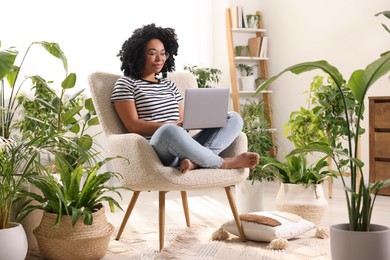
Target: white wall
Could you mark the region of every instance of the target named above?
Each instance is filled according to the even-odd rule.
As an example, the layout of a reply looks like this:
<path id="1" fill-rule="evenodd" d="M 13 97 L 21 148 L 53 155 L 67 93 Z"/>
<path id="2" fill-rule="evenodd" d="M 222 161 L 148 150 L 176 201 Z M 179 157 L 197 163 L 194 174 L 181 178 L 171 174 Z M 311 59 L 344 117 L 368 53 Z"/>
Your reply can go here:
<path id="1" fill-rule="evenodd" d="M 230 81 L 226 39 L 225 9 L 231 5 L 240 4 L 249 12 L 261 11 L 269 40 L 269 75 L 274 75 L 288 66 L 304 61 L 326 59 L 338 68 L 347 80 L 354 69 L 364 67 L 390 46 L 390 35 L 384 31 L 380 23 L 387 22 L 385 18 L 373 16 L 377 12 L 389 9 L 388 0 L 260 0 L 184 0 L 145 0 L 139 1 L 117 0 L 82 0 L 55 1 L 45 0 L 12 0 L 1 4 L 0 26 L 0 38 L 3 46 L 15 45 L 22 51 L 30 42 L 44 40 L 58 42 L 68 58 L 70 72 L 76 72 L 78 76 L 78 88 L 87 88 L 87 75 L 93 70 L 101 70 L 119 73 L 119 61 L 116 55 L 122 44 L 131 34 L 133 30 L 145 24 L 153 22 L 160 26 L 175 28 L 179 38 L 179 54 L 177 58 L 177 69 L 181 70 L 184 64 L 195 64 L 203 66 L 215 66 L 223 71 L 221 86 L 228 86 Z M 273 84 L 274 95 L 272 93 L 274 125 L 278 130 L 278 142 L 281 152 L 288 152 L 292 148 L 290 144 L 282 135 L 282 126 L 288 119 L 290 113 L 298 109 L 306 101 L 303 92 L 307 89 L 312 77 L 319 71 L 298 76 L 287 74 Z M 29 70 L 59 83 L 64 77 L 60 64 L 53 61 L 37 47 L 32 53 L 42 64 L 27 64 Z M 370 90 L 369 95 L 390 95 L 389 83 L 388 79 L 383 79 Z M 366 133 L 362 142 L 363 160 L 368 163 L 368 136 Z M 366 112 L 364 126 L 367 130 L 368 117 Z"/>
<path id="2" fill-rule="evenodd" d="M 22 56 L 30 43 L 36 41 L 45 41 L 58 42 L 68 59 L 69 71 L 77 74 L 77 89 L 87 88 L 87 75 L 96 70 L 106 71 L 121 74 L 119 58 L 116 56 L 123 43 L 132 33 L 136 29 L 146 24 L 154 23 L 158 26 L 175 28 L 179 40 L 179 53 L 176 59 L 176 70 L 182 70 L 184 65 L 191 64 L 205 66 L 213 66 L 213 50 L 212 46 L 214 37 L 212 25 L 213 13 L 213 2 L 206 0 L 166 0 L 162 1 L 154 0 L 131 1 L 127 0 L 73 0 L 63 1 L 41 0 L 13 0 L 0 3 L 0 40 L 3 47 L 16 46 L 20 53 L 17 64 L 21 61 Z M 61 63 L 49 55 L 40 46 L 35 46 L 29 53 L 20 75 L 31 75 L 38 74 L 46 79 L 54 81 L 53 87 L 59 86 L 65 76 Z M 98 139 L 104 147 L 104 139 L 101 134 Z M 226 0 L 220 2 L 227 4 Z"/>
<path id="3" fill-rule="evenodd" d="M 380 53 L 390 48 L 390 35 L 382 28 L 381 23 L 390 24 L 386 18 L 374 16 L 377 12 L 390 9 L 389 0 L 296 0 L 292 1 L 282 0 L 261 0 L 261 9 L 269 38 L 269 70 L 271 77 L 291 65 L 301 62 L 325 59 L 338 68 L 347 81 L 352 72 L 357 69 L 365 68 L 370 62 L 379 57 Z M 303 92 L 308 89 L 311 80 L 314 75 L 320 74 L 320 70 L 296 76 L 288 72 L 272 85 L 273 92 L 272 97 L 274 125 L 278 130 L 278 143 L 280 147 L 280 155 L 291 150 L 292 146 L 288 140 L 282 136 L 282 125 L 288 121 L 290 113 L 305 105 L 306 97 Z M 373 85 L 369 91 L 368 96 L 390 96 L 390 81 L 385 77 Z M 362 158 L 366 165 L 364 173 L 368 173 L 368 104 L 366 104 L 365 118 L 363 125 L 367 132 L 362 139 Z"/>

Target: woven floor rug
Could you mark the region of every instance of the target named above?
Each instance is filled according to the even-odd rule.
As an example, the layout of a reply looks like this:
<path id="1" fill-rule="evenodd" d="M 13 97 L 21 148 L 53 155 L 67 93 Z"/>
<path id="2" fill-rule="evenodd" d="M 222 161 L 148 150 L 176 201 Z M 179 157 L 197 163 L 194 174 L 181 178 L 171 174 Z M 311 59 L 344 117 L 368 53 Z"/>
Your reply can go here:
<path id="1" fill-rule="evenodd" d="M 211 235 L 216 229 L 203 226 L 195 226 L 190 228 L 176 228 L 178 229 L 167 228 L 165 236 L 165 247 L 160 253 L 158 250 L 158 233 L 154 232 L 146 232 L 142 233 L 125 231 L 119 241 L 114 240 L 114 237 L 110 242 L 108 254 L 104 258 L 105 260 L 114 259 L 189 259 L 200 260 L 221 259 L 225 260 L 229 259 L 272 260 L 292 260 L 299 259 L 330 260 L 329 239 L 319 239 L 314 236 L 315 231 L 307 233 L 295 239 L 289 240 L 288 248 L 284 250 L 275 250 L 269 249 L 269 243 L 250 242 L 242 243 L 238 237 L 232 235 L 227 241 L 211 241 Z"/>

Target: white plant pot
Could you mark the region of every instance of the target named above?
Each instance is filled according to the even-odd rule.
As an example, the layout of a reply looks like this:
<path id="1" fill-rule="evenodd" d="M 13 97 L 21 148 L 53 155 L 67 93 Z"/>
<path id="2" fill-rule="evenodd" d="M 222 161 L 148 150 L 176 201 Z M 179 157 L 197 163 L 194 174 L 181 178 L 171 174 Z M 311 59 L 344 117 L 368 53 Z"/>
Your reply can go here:
<path id="1" fill-rule="evenodd" d="M 368 232 L 352 231 L 349 230 L 349 224 L 342 224 L 332 225 L 330 228 L 330 233 L 331 255 L 333 260 L 365 260 L 369 259 L 382 260 L 390 260 L 390 229 L 385 226 L 373 224 L 369 227 L 373 230 Z"/>
<path id="2" fill-rule="evenodd" d="M 29 253 L 35 254 L 39 254 L 39 249 L 37 241 L 33 233 L 33 231 L 39 224 L 42 218 L 43 214 L 42 210 L 34 210 L 27 215 L 21 222 L 27 237 L 28 243 L 28 249 Z M 23 198 L 17 202 L 13 203 L 11 214 L 11 221 L 16 221 L 16 217 L 15 213 L 19 211 L 21 206 L 30 198 Z M 26 183 L 25 189 L 30 192 L 36 193 L 42 195 L 39 189 L 34 186 L 30 184 Z M 39 203 L 35 201 L 31 201 L 31 205 L 38 205 Z"/>
<path id="3" fill-rule="evenodd" d="M 0 260 L 21 260 L 25 259 L 28 251 L 28 243 L 26 234 L 23 227 L 20 223 L 11 222 L 9 228 L 4 229 L 0 229 Z"/>
<path id="4" fill-rule="evenodd" d="M 256 181 L 252 184 L 252 180 L 245 180 L 236 186 L 235 195 L 236 193 L 236 202 L 239 214 L 254 212 L 262 211 L 264 207 L 263 199 L 264 197 L 264 185 L 262 182 Z"/>
<path id="5" fill-rule="evenodd" d="M 321 221 L 328 203 L 325 197 L 323 189 L 322 184 L 310 185 L 309 187 L 299 184 L 281 183 L 276 199 L 276 209 L 279 211 L 283 211 L 292 213 L 301 216 L 301 217 L 318 225 Z"/>
<path id="6" fill-rule="evenodd" d="M 256 89 L 255 82 L 255 76 L 251 75 L 252 76 L 241 77 L 241 89 L 244 91 L 254 91 Z"/>

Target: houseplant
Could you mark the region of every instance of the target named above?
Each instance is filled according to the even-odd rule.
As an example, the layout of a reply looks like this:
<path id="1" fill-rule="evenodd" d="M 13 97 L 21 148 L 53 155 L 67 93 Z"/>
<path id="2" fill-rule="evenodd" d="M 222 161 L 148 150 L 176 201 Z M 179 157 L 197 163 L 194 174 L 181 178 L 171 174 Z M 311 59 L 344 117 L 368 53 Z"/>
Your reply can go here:
<path id="1" fill-rule="evenodd" d="M 381 54 L 379 58 L 370 63 L 365 69 L 359 69 L 354 71 L 347 82 L 340 73 L 338 69 L 324 60 L 311 62 L 305 62 L 291 66 L 266 81 L 259 89 L 260 91 L 276 80 L 279 76 L 288 71 L 297 74 L 317 69 L 321 70 L 328 75 L 336 85 L 341 94 L 343 102 L 344 117 L 346 121 L 345 127 L 347 131 L 347 145 L 346 152 L 333 147 L 327 143 L 323 142 L 314 142 L 299 148 L 293 150 L 290 155 L 299 153 L 316 151 L 321 152 L 332 158 L 340 175 L 344 188 L 347 205 L 349 222 L 347 225 L 335 226 L 331 231 L 331 239 L 332 255 L 334 259 L 350 259 L 355 256 L 363 257 L 368 255 L 363 251 L 359 250 L 359 244 L 350 242 L 348 247 L 339 240 L 333 239 L 338 232 L 335 233 L 336 228 L 342 228 L 351 231 L 357 235 L 363 233 L 371 233 L 370 230 L 378 227 L 371 224 L 371 219 L 376 196 L 379 190 L 390 185 L 390 180 L 379 180 L 374 183 L 367 183 L 364 178 L 363 169 L 363 162 L 357 158 L 358 150 L 358 138 L 360 130 L 360 122 L 363 114 L 364 102 L 368 89 L 379 79 L 387 74 L 390 70 L 390 51 Z M 346 99 L 343 93 L 343 88 L 349 88 L 356 100 L 360 105 L 356 115 L 356 126 L 353 130 L 349 121 L 351 117 L 350 112 L 347 108 Z M 376 247 L 372 250 L 367 249 L 366 244 L 363 249 L 371 253 L 379 253 L 375 256 L 370 254 L 371 259 L 389 259 L 390 255 L 388 249 L 381 247 Z M 343 162 L 347 161 L 351 176 L 349 186 L 342 174 L 344 171 Z M 349 256 L 345 255 L 337 255 L 343 251 L 357 253 Z M 383 14 L 390 19 L 390 11 L 386 11 L 378 14 Z M 360 184 L 357 186 L 358 170 L 361 174 Z M 337 246 L 342 244 L 342 250 L 333 249 Z M 382 231 L 389 233 L 388 228 L 383 227 Z M 356 248 L 350 247 L 356 244 Z"/>
<path id="2" fill-rule="evenodd" d="M 238 57 L 242 56 L 240 57 L 253 56 L 251 55 L 250 54 L 250 50 L 249 45 L 238 45 L 234 47 L 235 56 Z"/>
<path id="3" fill-rule="evenodd" d="M 21 199 L 23 190 L 25 189 L 26 179 L 29 175 L 33 174 L 33 170 L 36 166 L 35 159 L 38 153 L 39 146 L 43 144 L 43 139 L 38 138 L 28 139 L 24 138 L 12 140 L 0 137 L 0 242 L 0 250 L 6 259 L 24 259 L 27 254 L 27 237 L 25 232 L 20 223 L 13 222 L 10 218 L 13 204 L 17 200 Z"/>
<path id="4" fill-rule="evenodd" d="M 33 198 L 39 204 L 31 204 L 27 201 L 18 216 L 19 221 L 34 210 L 39 209 L 44 211 L 41 223 L 34 231 L 38 241 L 40 252 L 45 258 L 54 259 L 99 259 L 104 256 L 108 247 L 108 243 L 114 227 L 106 220 L 103 202 L 107 202 L 112 213 L 116 207 L 122 209 L 111 193 L 121 196 L 118 190 L 124 187 L 111 186 L 107 183 L 113 178 L 122 177 L 117 173 L 109 171 L 99 173 L 100 168 L 110 161 L 120 157 L 110 157 L 105 159 L 89 157 L 96 162 L 86 165 L 81 159 L 74 165 L 75 160 L 71 159 L 59 149 L 55 154 L 54 164 L 44 169 L 45 174 L 35 174 L 28 176 L 28 181 L 38 188 L 41 194 L 33 192 L 23 191 L 24 195 Z M 64 151 L 68 151 L 72 149 L 67 147 Z M 69 142 L 67 145 L 73 146 Z"/>
<path id="5" fill-rule="evenodd" d="M 247 99 L 242 107 L 241 112 L 244 124 L 242 131 L 246 134 L 248 142 L 248 151 L 257 152 L 260 156 L 259 164 L 255 168 L 251 169 L 248 179 L 236 186 L 236 194 L 237 204 L 239 208 L 239 212 L 243 213 L 254 212 L 263 210 L 263 180 L 270 181 L 274 180 L 274 175 L 266 170 L 262 170 L 262 166 L 268 161 L 267 158 L 271 157 L 270 152 L 271 148 L 275 146 L 272 139 L 272 133 L 269 132 L 269 122 L 266 116 L 264 102 Z"/>
<path id="6" fill-rule="evenodd" d="M 308 220 L 316 224 L 320 224 L 322 218 L 328 203 L 325 198 L 322 186 L 323 183 L 327 178 L 336 176 L 334 172 L 327 169 L 328 164 L 326 156 L 319 159 L 312 163 L 309 162 L 308 153 L 303 152 L 299 154 L 286 156 L 286 160 L 282 162 L 275 158 L 271 158 L 270 162 L 263 166 L 263 170 L 269 170 L 281 184 L 276 199 L 276 210 L 290 212 L 299 215 Z"/>
<path id="7" fill-rule="evenodd" d="M 220 69 L 209 67 L 199 67 L 195 65 L 185 65 L 183 70 L 186 70 L 193 74 L 196 78 L 197 82 L 199 88 L 210 88 L 214 86 L 211 84 L 218 84 L 220 80 L 220 77 L 222 73 Z"/>
<path id="8" fill-rule="evenodd" d="M 236 67 L 239 71 L 241 76 L 240 81 L 241 79 L 241 84 L 242 90 L 253 91 L 255 90 L 255 81 L 256 79 L 254 75 L 254 70 L 257 65 L 250 65 L 242 63 L 238 63 L 236 66 Z"/>

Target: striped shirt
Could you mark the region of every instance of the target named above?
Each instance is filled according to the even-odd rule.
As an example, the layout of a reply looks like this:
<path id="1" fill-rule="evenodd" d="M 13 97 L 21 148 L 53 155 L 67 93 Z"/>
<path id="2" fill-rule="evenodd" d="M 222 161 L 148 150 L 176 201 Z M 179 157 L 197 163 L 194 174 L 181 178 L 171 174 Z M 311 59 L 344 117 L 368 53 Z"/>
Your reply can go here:
<path id="1" fill-rule="evenodd" d="M 117 80 L 111 96 L 111 102 L 121 100 L 134 100 L 139 119 L 146 121 L 161 122 L 173 122 L 179 120 L 179 107 L 178 105 L 183 99 L 176 86 L 173 82 L 167 79 L 162 79 L 158 82 L 152 82 L 139 79 L 133 79 L 129 77 L 123 76 Z M 151 136 L 144 136 L 149 140 Z"/>

